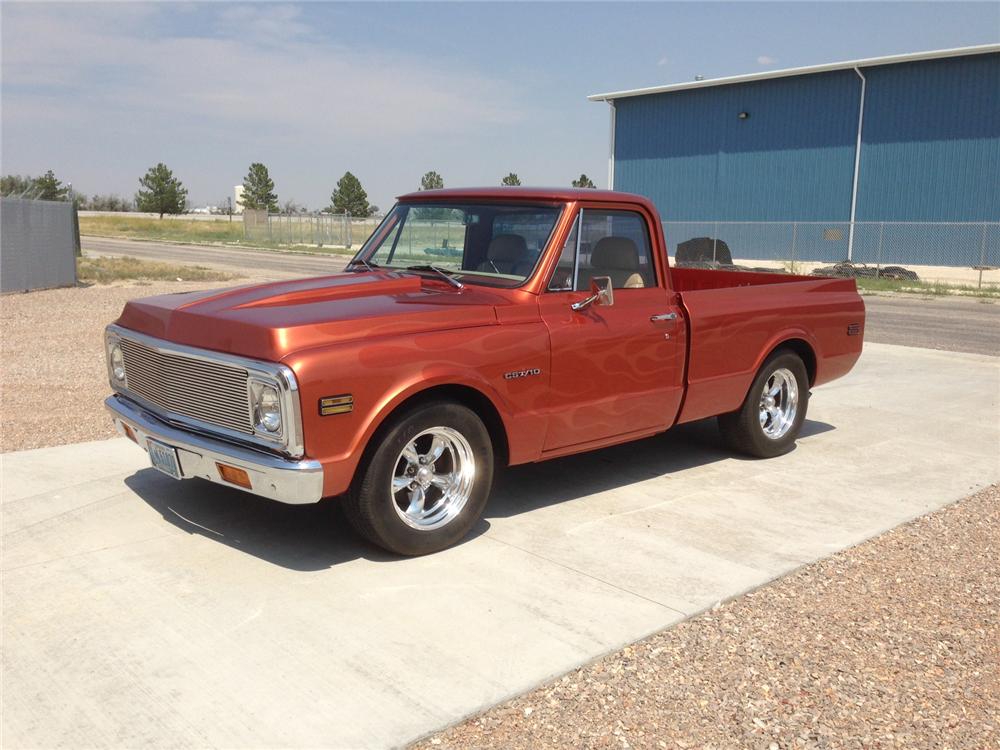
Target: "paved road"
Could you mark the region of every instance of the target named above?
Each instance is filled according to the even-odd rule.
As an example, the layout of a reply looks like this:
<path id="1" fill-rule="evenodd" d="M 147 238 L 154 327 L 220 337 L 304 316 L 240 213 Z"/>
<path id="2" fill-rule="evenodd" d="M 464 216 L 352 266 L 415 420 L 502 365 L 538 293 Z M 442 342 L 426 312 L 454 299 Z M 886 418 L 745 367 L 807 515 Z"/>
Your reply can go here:
<path id="1" fill-rule="evenodd" d="M 895 296 L 865 296 L 868 313 L 866 341 L 981 354 L 1000 355 L 1000 302 L 984 302 L 967 298 L 914 298 Z M 346 261 L 346 256 L 320 257 L 208 246 L 180 245 L 84 237 L 82 243 L 84 249 L 95 254 L 125 255 L 181 263 L 195 263 L 240 271 L 256 276 L 271 276 L 290 277 L 322 274 L 340 270 Z"/>
<path id="2" fill-rule="evenodd" d="M 3 644 L 3 736 L 7 747 L 381 747 L 401 745 L 752 588 L 1000 480 L 1000 423 L 995 418 L 1000 390 L 1000 358 L 872 344 L 850 376 L 815 391 L 799 447 L 788 455 L 765 461 L 741 459 L 722 449 L 712 422 L 690 425 L 654 439 L 506 471 L 473 538 L 446 552 L 417 559 L 395 559 L 359 542 L 346 526 L 335 501 L 307 506 L 284 505 L 203 482 L 177 482 L 150 469 L 145 454 L 125 438 L 8 454 L 3 457 L 2 512 Z"/>
<path id="3" fill-rule="evenodd" d="M 933 297 L 913 299 L 899 296 L 865 296 L 867 312 L 866 342 L 879 342 L 960 352 L 966 352 L 1000 356 L 1000 301 L 955 297 Z"/>

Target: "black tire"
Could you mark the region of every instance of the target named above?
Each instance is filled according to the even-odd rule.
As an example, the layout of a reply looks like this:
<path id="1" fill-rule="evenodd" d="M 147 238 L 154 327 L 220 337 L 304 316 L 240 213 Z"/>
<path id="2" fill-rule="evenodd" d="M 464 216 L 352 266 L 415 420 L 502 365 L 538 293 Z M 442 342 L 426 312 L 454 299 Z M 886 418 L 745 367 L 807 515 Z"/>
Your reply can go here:
<path id="1" fill-rule="evenodd" d="M 488 430 L 475 412 L 460 404 L 449 402 L 432 402 L 402 413 L 376 434 L 377 443 L 370 452 L 345 502 L 346 515 L 354 528 L 370 542 L 399 555 L 416 556 L 437 552 L 453 545 L 465 537 L 482 515 L 492 487 L 494 460 L 493 446 Z M 459 434 L 471 449 L 475 472 L 465 503 L 453 518 L 436 528 L 414 528 L 401 517 L 397 500 L 406 505 L 403 496 L 394 495 L 390 488 L 394 476 L 400 475 L 399 468 L 409 466 L 401 456 L 404 449 L 415 437 L 435 428 L 447 428 Z M 428 486 L 428 501 L 436 492 L 445 493 Z M 456 462 L 452 452 L 442 460 Z M 409 489 L 398 491 L 407 496 Z"/>
<path id="2" fill-rule="evenodd" d="M 784 454 L 792 450 L 806 416 L 809 397 L 809 382 L 806 367 L 798 354 L 786 349 L 779 349 L 770 356 L 761 367 L 751 386 L 741 407 L 738 411 L 718 416 L 719 427 L 726 444 L 734 450 L 754 457 L 769 458 Z M 797 390 L 797 404 L 795 414 L 786 432 L 779 437 L 769 437 L 760 421 L 761 403 L 765 386 L 779 369 L 791 373 L 795 378 Z"/>

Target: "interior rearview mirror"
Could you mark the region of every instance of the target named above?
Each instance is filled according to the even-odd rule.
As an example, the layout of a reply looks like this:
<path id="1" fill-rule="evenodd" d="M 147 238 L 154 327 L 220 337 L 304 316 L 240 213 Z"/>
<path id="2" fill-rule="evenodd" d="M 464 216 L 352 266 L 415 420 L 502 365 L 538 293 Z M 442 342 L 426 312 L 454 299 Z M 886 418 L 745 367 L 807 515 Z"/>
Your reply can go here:
<path id="1" fill-rule="evenodd" d="M 590 296 L 571 305 L 571 309 L 575 311 L 584 309 L 592 304 L 603 306 L 610 306 L 614 304 L 614 295 L 611 277 L 601 276 L 591 278 Z"/>

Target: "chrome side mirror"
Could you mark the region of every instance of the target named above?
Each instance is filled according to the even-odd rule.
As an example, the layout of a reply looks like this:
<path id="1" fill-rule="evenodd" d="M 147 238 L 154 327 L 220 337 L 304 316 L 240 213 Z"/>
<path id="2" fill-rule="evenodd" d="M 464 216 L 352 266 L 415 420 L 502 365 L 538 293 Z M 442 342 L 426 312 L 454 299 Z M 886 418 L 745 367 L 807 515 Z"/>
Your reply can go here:
<path id="1" fill-rule="evenodd" d="M 577 302 L 571 304 L 571 310 L 578 311 L 587 308 L 592 304 L 610 306 L 614 304 L 614 297 L 611 277 L 604 276 L 591 278 L 591 296 Z"/>

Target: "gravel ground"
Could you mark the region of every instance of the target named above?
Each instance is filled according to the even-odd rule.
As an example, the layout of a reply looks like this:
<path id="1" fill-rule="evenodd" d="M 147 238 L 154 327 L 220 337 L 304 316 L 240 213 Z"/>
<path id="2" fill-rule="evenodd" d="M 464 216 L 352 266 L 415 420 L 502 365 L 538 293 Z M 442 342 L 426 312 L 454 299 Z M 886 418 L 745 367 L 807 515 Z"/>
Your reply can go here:
<path id="1" fill-rule="evenodd" d="M 1000 484 L 797 572 L 620 651 L 415 745 L 419 748 L 998 748 L 1000 739 Z"/>
<path id="2" fill-rule="evenodd" d="M 103 328 L 118 317 L 126 302 L 134 297 L 235 285 L 246 281 L 223 282 L 124 282 L 111 285 L 68 288 L 0 296 L 0 317 L 2 336 L 0 343 L 0 453 L 112 437 L 115 433 L 103 407 L 103 400 L 110 392 L 103 355 Z"/>

